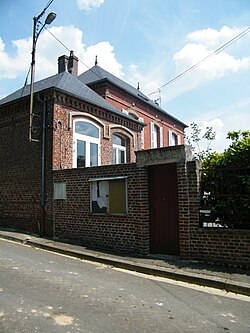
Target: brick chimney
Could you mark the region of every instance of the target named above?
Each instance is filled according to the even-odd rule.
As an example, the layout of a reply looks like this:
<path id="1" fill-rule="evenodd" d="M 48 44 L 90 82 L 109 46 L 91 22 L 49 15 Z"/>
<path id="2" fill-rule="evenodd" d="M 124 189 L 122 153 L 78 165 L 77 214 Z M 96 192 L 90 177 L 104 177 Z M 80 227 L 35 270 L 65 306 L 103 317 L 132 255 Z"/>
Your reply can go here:
<path id="1" fill-rule="evenodd" d="M 73 51 L 70 51 L 70 56 L 63 55 L 58 58 L 58 74 L 63 72 L 66 71 L 75 76 L 78 76 L 78 59 L 73 53 Z"/>
<path id="2" fill-rule="evenodd" d="M 78 59 L 73 53 L 73 51 L 70 51 L 70 55 L 68 61 L 68 72 L 73 75 L 76 76 L 78 76 Z"/>
<path id="3" fill-rule="evenodd" d="M 59 57 L 58 60 L 58 74 L 63 72 L 67 70 L 68 66 L 68 63 L 69 57 L 65 55 L 63 55 Z"/>

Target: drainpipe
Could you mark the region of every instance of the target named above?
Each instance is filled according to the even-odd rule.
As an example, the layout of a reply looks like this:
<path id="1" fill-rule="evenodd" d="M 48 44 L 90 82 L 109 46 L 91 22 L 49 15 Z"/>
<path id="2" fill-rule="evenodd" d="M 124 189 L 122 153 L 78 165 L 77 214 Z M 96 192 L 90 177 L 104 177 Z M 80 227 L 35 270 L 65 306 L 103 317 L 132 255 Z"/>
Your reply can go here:
<path id="1" fill-rule="evenodd" d="M 60 169 L 62 169 L 62 124 L 61 120 L 58 120 L 56 125 L 57 125 L 56 127 L 60 126 L 59 127 L 59 138 L 60 154 Z"/>
<path id="2" fill-rule="evenodd" d="M 39 94 L 38 95 L 38 101 L 43 104 L 42 119 L 42 125 L 41 146 L 41 192 L 40 205 L 41 215 L 40 222 L 38 222 L 39 235 L 42 237 L 44 236 L 45 218 L 45 213 L 46 215 L 45 208 L 45 140 L 46 120 L 46 102 L 41 98 Z"/>

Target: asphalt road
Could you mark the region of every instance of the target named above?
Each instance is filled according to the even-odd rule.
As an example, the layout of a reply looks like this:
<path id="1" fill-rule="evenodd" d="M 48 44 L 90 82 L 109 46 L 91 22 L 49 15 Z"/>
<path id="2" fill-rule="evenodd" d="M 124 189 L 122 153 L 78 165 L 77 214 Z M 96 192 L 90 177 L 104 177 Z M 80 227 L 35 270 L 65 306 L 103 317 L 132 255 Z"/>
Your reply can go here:
<path id="1" fill-rule="evenodd" d="M 55 254 L 6 241 L 0 240 L 0 333 L 38 333 L 111 332 L 164 332 L 168 333 L 189 332 L 228 332 L 243 333 L 250 332 L 250 297 L 240 296 L 202 287 L 194 287 L 160 278 L 146 276 L 117 269 L 101 264 L 95 264 Z"/>

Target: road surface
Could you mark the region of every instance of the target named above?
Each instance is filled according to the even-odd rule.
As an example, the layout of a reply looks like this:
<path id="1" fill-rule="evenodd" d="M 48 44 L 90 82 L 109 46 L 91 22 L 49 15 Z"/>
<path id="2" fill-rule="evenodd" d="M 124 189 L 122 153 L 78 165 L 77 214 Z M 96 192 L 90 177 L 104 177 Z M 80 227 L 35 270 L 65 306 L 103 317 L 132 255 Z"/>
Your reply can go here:
<path id="1" fill-rule="evenodd" d="M 67 333 L 84 332 L 88 333 L 113 332 L 147 333 L 160 332 L 172 333 L 185 332 L 214 332 L 245 333 L 250 332 L 250 298 L 246 296 L 239 296 L 208 288 L 190 286 L 184 283 L 176 282 L 162 278 L 152 277 L 113 268 L 105 265 L 93 263 L 56 254 L 7 241 L 0 240 L 0 333 Z"/>

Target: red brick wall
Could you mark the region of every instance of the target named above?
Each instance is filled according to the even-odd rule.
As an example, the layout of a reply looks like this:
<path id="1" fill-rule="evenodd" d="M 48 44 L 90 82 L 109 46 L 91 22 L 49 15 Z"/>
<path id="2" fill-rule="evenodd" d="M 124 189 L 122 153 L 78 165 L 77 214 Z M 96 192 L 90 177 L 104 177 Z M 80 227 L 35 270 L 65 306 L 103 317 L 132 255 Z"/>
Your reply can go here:
<path id="1" fill-rule="evenodd" d="M 71 107 L 69 101 L 65 102 L 64 96 L 57 96 L 54 107 L 53 130 L 53 169 L 64 169 L 73 167 L 73 119 L 84 118 L 96 124 L 100 129 L 101 162 L 101 165 L 112 164 L 112 133 L 118 133 L 124 136 L 129 141 L 128 150 L 128 162 L 135 162 L 135 151 L 137 151 L 140 144 L 140 131 L 129 128 L 128 129 L 120 122 L 116 118 L 116 123 L 111 121 L 108 113 L 104 110 L 100 113 L 104 116 L 99 119 L 100 112 L 97 112 L 96 109 L 85 103 L 75 105 L 76 101 L 72 98 Z M 72 115 L 72 118 L 69 122 L 69 115 L 73 112 L 78 112 L 77 115 Z M 59 147 L 61 143 L 62 148 Z"/>
<path id="2" fill-rule="evenodd" d="M 147 169 L 138 167 L 134 164 L 120 165 L 104 166 L 91 168 L 54 171 L 54 182 L 66 182 L 67 200 L 54 200 L 54 218 L 55 236 L 60 238 L 73 240 L 83 245 L 91 247 L 100 248 L 108 250 L 122 251 L 138 253 L 149 253 L 149 207 L 148 198 Z M 128 213 L 126 216 L 108 215 L 93 215 L 90 211 L 90 187 L 89 178 L 113 177 L 117 176 L 128 176 Z"/>
<path id="3" fill-rule="evenodd" d="M 29 130 L 29 97 L 0 108 L 1 123 L 0 130 L 1 143 L 0 148 L 0 225 L 21 230 L 27 230 L 38 233 L 41 222 L 41 192 L 42 188 L 41 181 L 42 176 L 41 170 L 42 156 L 41 142 L 29 142 L 28 138 Z M 136 160 L 134 152 L 137 148 L 139 133 L 138 125 L 102 110 L 68 96 L 51 91 L 44 95 L 46 101 L 45 178 L 45 199 L 46 205 L 45 214 L 46 222 L 43 228 L 46 235 L 52 235 L 52 190 L 53 186 L 52 169 L 72 168 L 73 155 L 73 129 L 69 127 L 69 115 L 70 111 L 84 112 L 87 116 L 94 115 L 97 119 L 98 115 L 104 125 L 113 125 L 108 138 L 104 138 L 102 126 L 101 138 L 102 154 L 102 164 L 112 164 L 112 132 L 118 132 L 126 136 L 130 141 L 129 147 L 130 161 Z M 36 139 L 41 140 L 42 104 L 34 96 L 33 125 L 35 131 L 31 136 Z M 129 127 L 129 132 L 125 128 L 125 124 Z M 135 140 L 131 140 L 133 133 Z M 61 147 L 60 144 L 60 132 L 61 134 Z"/>
<path id="4" fill-rule="evenodd" d="M 200 228 L 199 225 L 199 171 L 194 161 L 187 163 L 188 186 L 189 198 L 189 216 L 186 217 L 186 223 L 190 225 L 185 231 L 185 239 L 183 243 L 183 249 L 182 256 L 189 259 L 234 266 L 250 267 L 250 230 L 245 230 L 223 229 L 219 228 L 215 229 L 209 228 Z M 187 244 L 189 239 L 189 246 Z"/>
<path id="5" fill-rule="evenodd" d="M 150 123 L 153 122 L 160 127 L 163 127 L 164 146 L 169 146 L 169 130 L 173 131 L 178 135 L 180 135 L 180 144 L 184 144 L 184 127 L 168 115 L 158 111 L 152 107 L 151 107 L 142 101 L 109 84 L 108 83 L 104 89 L 104 84 L 100 85 L 102 86 L 96 85 L 91 88 L 101 95 L 110 103 L 120 110 L 124 109 L 126 110 L 129 108 L 137 113 L 137 116 L 144 118 L 144 122 L 148 125 L 144 128 L 145 143 L 143 144 L 145 145 L 144 149 L 151 149 L 150 138 Z"/>
<path id="6" fill-rule="evenodd" d="M 38 232 L 38 224 L 40 220 L 41 175 L 41 145 L 36 142 L 29 142 L 28 138 L 29 120 L 29 101 L 26 99 L 21 102 L 5 108 L 0 108 L 0 115 L 1 119 L 0 134 L 1 139 L 0 150 L 0 220 L 1 226 L 6 226 L 23 230 Z M 35 101 L 34 106 L 34 113 L 39 115 L 40 107 Z M 40 118 L 36 117 L 34 124 L 35 127 L 39 125 Z M 38 127 L 36 137 L 40 137 L 40 131 Z"/>
<path id="7" fill-rule="evenodd" d="M 63 156 L 62 160 L 63 167 L 70 168 L 72 161 L 72 129 L 67 128 L 69 110 L 77 110 L 69 106 L 69 102 L 57 103 L 53 104 L 51 95 L 47 95 L 47 104 L 45 172 L 46 199 L 46 214 L 45 235 L 52 235 L 52 228 L 54 223 L 55 235 L 62 238 L 78 240 L 81 244 L 113 250 L 141 253 L 149 253 L 150 239 L 148 187 L 147 167 L 139 167 L 135 164 L 117 165 L 108 165 L 94 168 L 78 169 L 52 170 L 60 169 L 59 138 L 59 119 L 62 123 Z M 27 231 L 39 232 L 38 225 L 41 219 L 40 203 L 41 199 L 41 143 L 28 141 L 29 115 L 29 99 L 24 99 L 16 103 L 0 109 L 1 122 L 0 131 L 1 142 L 0 150 L 0 225 Z M 231 265 L 250 267 L 250 231 L 200 228 L 198 211 L 199 207 L 199 173 L 195 162 L 177 163 L 179 214 L 180 244 L 181 258 Z M 128 216 L 99 216 L 90 214 L 89 178 L 104 177 L 114 177 L 117 176 L 128 176 Z M 67 201 L 53 201 L 53 182 L 65 181 L 67 185 Z M 110 139 L 103 138 L 103 147 L 106 156 L 111 157 L 111 147 Z M 35 116 L 33 125 L 37 128 L 36 138 L 40 137 L 40 117 Z M 34 113 L 41 116 L 42 106 L 35 98 Z M 110 128 L 110 136 L 114 130 L 123 132 L 123 127 Z M 96 110 L 86 109 L 89 113 L 94 114 Z M 131 141 L 131 150 L 135 149 Z M 77 106 L 79 112 L 82 106 Z M 103 115 L 102 121 L 107 121 Z M 51 157 L 53 151 L 53 164 Z"/>

